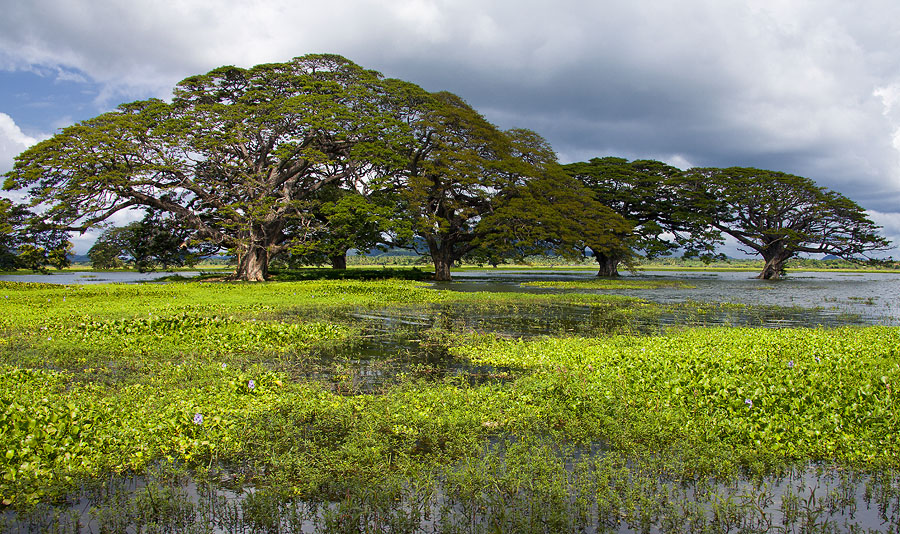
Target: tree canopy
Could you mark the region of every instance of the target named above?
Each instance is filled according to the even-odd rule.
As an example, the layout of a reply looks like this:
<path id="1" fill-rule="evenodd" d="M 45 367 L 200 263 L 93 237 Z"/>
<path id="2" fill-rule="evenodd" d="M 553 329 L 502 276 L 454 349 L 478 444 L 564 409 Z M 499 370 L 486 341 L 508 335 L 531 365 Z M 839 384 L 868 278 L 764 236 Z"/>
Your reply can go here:
<path id="1" fill-rule="evenodd" d="M 132 261 L 141 266 L 172 265 L 202 242 L 204 255 L 225 249 L 238 260 L 234 279 L 265 280 L 271 259 L 344 265 L 348 249 L 368 250 L 378 245 L 427 246 L 438 280 L 449 280 L 453 263 L 473 255 L 497 261 L 503 256 L 552 253 L 575 258 L 589 248 L 600 266 L 599 275 L 616 275 L 618 265 L 640 255 L 651 257 L 682 249 L 686 255 L 712 256 L 724 232 L 767 259 L 761 278 L 779 277 L 788 258 L 799 252 L 818 252 L 849 258 L 889 246 L 859 206 L 841 195 L 816 186 L 808 179 L 757 169 L 695 169 L 685 172 L 660 162 L 607 157 L 561 166 L 547 140 L 527 129 L 500 130 L 458 96 L 447 92 L 430 93 L 414 84 L 385 78 L 340 56 L 316 54 L 248 68 L 225 66 L 177 83 L 171 103 L 152 99 L 123 104 L 117 110 L 74 125 L 20 153 L 3 186 L 28 192 L 26 206 L 0 201 L 0 264 L 64 266 L 68 260 L 68 232 L 93 229 L 120 211 L 139 208 L 156 214 L 155 230 L 142 223 L 108 232 L 92 250 L 98 262 Z M 169 242 L 152 231 L 164 228 Z"/>
<path id="2" fill-rule="evenodd" d="M 436 280 L 449 280 L 452 264 L 477 248 L 476 239 L 482 234 L 477 224 L 496 207 L 496 202 L 517 178 L 512 158 L 511 138 L 496 128 L 456 95 L 444 92 L 417 98 L 419 109 L 418 117 L 412 124 L 414 139 L 408 150 L 408 164 L 402 189 L 407 214 L 411 219 L 414 232 L 426 242 L 433 261 Z"/>
<path id="3" fill-rule="evenodd" d="M 690 185 L 681 169 L 653 160 L 629 160 L 616 157 L 605 157 L 564 165 L 565 171 L 593 192 L 597 201 L 623 218 L 632 226 L 619 236 L 620 247 L 590 247 L 600 267 L 599 276 L 616 276 L 619 263 L 631 261 L 636 251 L 649 258 L 668 254 L 679 248 L 688 256 L 700 255 L 711 257 L 716 245 L 722 241 L 718 233 L 710 227 L 709 201 L 699 194 L 686 195 L 685 191 Z"/>
<path id="4" fill-rule="evenodd" d="M 47 265 L 62 269 L 71 264 L 69 256 L 73 247 L 66 232 L 47 224 L 23 205 L 14 203 L 7 199 L 0 198 L 0 270 L 11 270 L 19 268 L 27 268 L 36 272 L 45 270 Z"/>
<path id="5" fill-rule="evenodd" d="M 495 257 L 555 254 L 569 259 L 582 258 L 586 248 L 601 254 L 617 254 L 628 248 L 625 240 L 632 230 L 631 224 L 609 208 L 596 200 L 594 193 L 578 181 L 569 176 L 557 162 L 556 154 L 543 138 L 527 130 L 512 130 L 511 134 L 514 160 L 525 166 L 519 172 L 525 179 L 513 184 L 503 193 L 504 197 L 492 212 L 484 216 L 480 223 L 481 235 L 475 242 L 483 250 L 490 250 Z"/>
<path id="6" fill-rule="evenodd" d="M 238 258 L 236 279 L 261 280 L 266 277 L 269 258 L 295 245 L 303 236 L 289 231 L 310 214 L 304 211 L 304 201 L 325 185 L 339 183 L 349 188 L 363 180 L 374 180 L 386 169 L 397 169 L 399 151 L 390 144 L 406 141 L 404 123 L 392 114 L 381 76 L 336 55 L 309 55 L 284 63 L 260 65 L 247 69 L 228 66 L 179 82 L 171 105 L 159 100 L 139 101 L 75 125 L 25 151 L 17 159 L 14 170 L 7 174 L 6 189 L 28 188 L 31 204 L 48 206 L 44 218 L 61 229 L 83 231 L 124 209 L 140 206 L 170 213 L 199 237 L 232 251 Z"/>
<path id="7" fill-rule="evenodd" d="M 163 213 L 148 211 L 142 220 L 133 222 L 123 227 L 108 228 L 100 235 L 88 252 L 93 267 L 99 269 L 111 269 L 129 265 L 142 272 L 193 265 L 203 257 L 215 253 L 215 248 L 193 239 L 193 231 L 180 226 L 174 218 Z"/>
<path id="8" fill-rule="evenodd" d="M 879 226 L 869 219 L 861 207 L 845 196 L 817 185 L 810 179 L 780 172 L 748 168 L 694 168 L 687 175 L 696 182 L 696 189 L 704 192 L 715 199 L 715 211 L 712 223 L 715 228 L 734 237 L 749 252 L 760 254 L 766 262 L 758 279 L 777 279 L 783 275 L 786 261 L 799 253 L 817 253 L 830 254 L 844 259 L 857 260 L 868 252 L 890 248 L 890 242 L 878 234 Z"/>
<path id="9" fill-rule="evenodd" d="M 302 221 L 304 228 L 295 231 L 304 233 L 303 239 L 298 239 L 278 260 L 281 264 L 291 267 L 302 265 L 321 265 L 330 262 L 333 268 L 346 269 L 346 254 L 351 249 L 366 252 L 388 244 L 399 245 L 411 240 L 409 221 L 400 215 L 398 206 L 399 198 L 389 190 L 350 190 L 331 184 L 316 192 L 315 199 L 309 202 L 308 209 L 313 216 Z"/>
<path id="10" fill-rule="evenodd" d="M 527 129 L 501 131 L 455 95 L 444 92 L 430 95 L 431 99 L 421 100 L 419 119 L 412 123 L 415 140 L 410 154 L 407 178 L 403 191 L 407 216 L 411 217 L 414 232 L 426 242 L 435 267 L 435 280 L 450 280 L 450 266 L 460 259 L 471 256 L 497 261 L 503 256 L 521 256 L 527 253 L 558 253 L 582 256 L 586 242 L 598 247 L 621 246 L 615 231 L 626 232 L 629 225 L 615 214 L 593 201 L 592 194 L 562 172 L 552 148 L 541 136 Z"/>

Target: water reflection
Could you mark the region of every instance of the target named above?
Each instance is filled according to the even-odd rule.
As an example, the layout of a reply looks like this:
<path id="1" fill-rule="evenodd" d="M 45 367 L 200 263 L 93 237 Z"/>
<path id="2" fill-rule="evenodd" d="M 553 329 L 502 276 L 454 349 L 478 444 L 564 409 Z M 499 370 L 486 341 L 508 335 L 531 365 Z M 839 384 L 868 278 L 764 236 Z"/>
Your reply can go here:
<path id="1" fill-rule="evenodd" d="M 72 284 L 134 283 L 147 282 L 176 274 L 185 277 L 193 277 L 202 274 L 198 271 L 160 272 L 149 272 L 145 273 L 116 271 L 109 272 L 99 271 L 62 271 L 45 274 L 0 275 L 0 281 L 22 282 L 29 283 L 45 283 L 65 285 Z"/>
<path id="2" fill-rule="evenodd" d="M 798 272 L 778 281 L 756 280 L 752 272 L 654 271 L 643 271 L 635 274 L 624 273 L 623 278 L 631 280 L 666 281 L 682 281 L 696 287 L 689 289 L 675 287 L 655 289 L 607 291 L 574 290 L 580 292 L 593 292 L 630 295 L 659 303 L 682 303 L 689 300 L 713 303 L 737 303 L 756 306 L 774 306 L 818 309 L 823 317 L 836 317 L 850 314 L 859 316 L 863 324 L 897 324 L 900 311 L 900 272 L 873 273 Z M 487 270 L 483 271 L 461 271 L 454 274 L 455 281 L 433 284 L 437 288 L 458 291 L 497 291 L 558 292 L 571 290 L 533 288 L 520 286 L 522 282 L 538 280 L 580 281 L 594 279 L 593 273 L 588 271 L 549 271 L 545 272 Z"/>

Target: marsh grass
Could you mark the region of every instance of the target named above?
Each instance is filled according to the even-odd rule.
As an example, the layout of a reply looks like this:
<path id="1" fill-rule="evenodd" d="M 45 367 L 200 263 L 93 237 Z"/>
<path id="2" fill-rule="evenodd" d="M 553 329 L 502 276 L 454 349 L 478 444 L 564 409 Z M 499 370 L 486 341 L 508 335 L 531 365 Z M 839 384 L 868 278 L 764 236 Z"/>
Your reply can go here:
<path id="1" fill-rule="evenodd" d="M 364 532 L 550 533 L 567 532 L 631 533 L 642 532 L 679 533 L 762 533 L 898 532 L 900 490 L 896 473 L 886 476 L 827 465 L 790 466 L 764 479 L 740 474 L 731 476 L 683 478 L 679 458 L 655 456 L 629 457 L 603 447 L 578 448 L 543 439 L 500 439 L 485 446 L 471 456 L 452 465 L 409 477 L 384 477 L 374 484 L 348 478 L 337 483 L 332 498 L 318 501 L 289 494 L 276 487 L 226 489 L 201 476 L 188 477 L 178 469 L 154 469 L 144 477 L 111 479 L 104 483 L 82 488 L 77 498 L 82 511 L 42 505 L 20 515 L 14 524 L 8 514 L 0 524 L 15 532 L 79 532 L 79 528 L 97 532 L 223 532 L 235 533 Z"/>

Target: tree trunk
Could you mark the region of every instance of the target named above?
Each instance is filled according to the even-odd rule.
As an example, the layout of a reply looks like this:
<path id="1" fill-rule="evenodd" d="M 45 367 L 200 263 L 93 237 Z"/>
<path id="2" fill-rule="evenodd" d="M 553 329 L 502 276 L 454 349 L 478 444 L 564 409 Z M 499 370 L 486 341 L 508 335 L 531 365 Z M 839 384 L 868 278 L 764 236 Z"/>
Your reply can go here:
<path id="1" fill-rule="evenodd" d="M 618 277 L 619 273 L 617 268 L 622 259 L 615 255 L 610 255 L 594 252 L 595 258 L 599 266 L 598 277 Z"/>
<path id="2" fill-rule="evenodd" d="M 331 256 L 330 259 L 333 269 L 343 270 L 347 268 L 347 261 L 346 252 L 342 253 Z"/>
<path id="3" fill-rule="evenodd" d="M 756 277 L 757 279 L 774 280 L 780 279 L 784 274 L 785 269 L 784 267 L 786 262 L 792 255 L 780 251 L 772 254 L 763 253 L 763 257 L 765 261 L 764 267 L 761 273 Z"/>
<path id="4" fill-rule="evenodd" d="M 439 281 L 451 281 L 451 269 L 453 262 L 451 254 L 445 250 L 438 250 L 432 249 L 431 254 L 435 270 L 434 280 Z"/>
<path id="5" fill-rule="evenodd" d="M 255 246 L 243 252 L 239 259 L 237 269 L 230 279 L 245 281 L 265 281 L 268 275 L 268 252 L 265 247 Z"/>

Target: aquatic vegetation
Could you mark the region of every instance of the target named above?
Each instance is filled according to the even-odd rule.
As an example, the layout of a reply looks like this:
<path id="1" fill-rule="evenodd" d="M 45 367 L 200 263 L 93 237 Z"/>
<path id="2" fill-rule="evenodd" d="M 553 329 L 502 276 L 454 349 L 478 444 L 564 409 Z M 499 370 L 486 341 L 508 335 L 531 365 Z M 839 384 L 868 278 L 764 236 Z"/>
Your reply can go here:
<path id="1" fill-rule="evenodd" d="M 693 330 L 660 337 L 552 338 L 525 340 L 492 339 L 453 348 L 453 352 L 480 364 L 497 365 L 534 370 L 521 384 L 529 383 L 545 397 L 558 397 L 572 407 L 566 421 L 579 416 L 597 418 L 601 435 L 623 447 L 631 443 L 649 443 L 655 446 L 678 441 L 715 445 L 747 462 L 778 459 L 839 460 L 854 464 L 896 465 L 900 459 L 900 419 L 897 415 L 900 402 L 894 392 L 900 383 L 900 329 L 885 327 L 831 329 L 715 329 Z"/>
<path id="2" fill-rule="evenodd" d="M 109 351 L 130 351 L 140 353 L 164 354 L 168 352 L 193 352 L 198 354 L 213 355 L 243 353 L 273 353 L 294 350 L 309 344 L 337 340 L 348 337 L 352 331 L 347 327 L 328 323 L 315 322 L 293 323 L 253 321 L 238 321 L 232 316 L 227 317 L 180 314 L 175 316 L 93 321 L 88 320 L 66 328 L 45 330 L 47 334 L 60 336 L 61 341 L 83 344 Z"/>
<path id="3" fill-rule="evenodd" d="M 237 370 L 215 365 L 187 364 L 173 367 L 168 364 L 152 370 L 146 381 L 113 389 L 93 383 L 71 384 L 65 373 L 7 368 L 0 370 L 0 385 L 3 389 L 0 422 L 4 431 L 0 436 L 0 497 L 7 504 L 32 502 L 46 493 L 64 489 L 80 477 L 142 469 L 150 462 L 165 458 L 189 461 L 200 459 L 208 461 L 234 445 L 234 428 L 256 412 L 264 412 L 283 383 L 280 376 L 262 369 Z M 248 377 L 252 377 L 257 387 L 247 388 Z"/>
<path id="4" fill-rule="evenodd" d="M 836 486 L 852 492 L 867 484 L 882 501 L 886 524 L 897 525 L 897 483 L 890 475 L 900 463 L 897 382 L 900 377 L 900 329 L 887 327 L 822 329 L 690 328 L 686 326 L 761 320 L 794 312 L 729 304 L 659 304 L 624 296 L 576 293 L 542 294 L 437 291 L 421 281 L 345 280 L 256 284 L 188 283 L 130 286 L 0 285 L 0 502 L 19 511 L 19 525 L 34 518 L 35 529 L 64 531 L 78 521 L 65 502 L 91 501 L 90 519 L 113 530 L 152 524 L 203 531 L 212 524 L 273 531 L 294 524 L 326 531 L 420 531 L 437 520 L 447 532 L 646 529 L 675 532 L 694 524 L 715 532 L 722 523 L 751 532 L 816 514 L 823 522 L 844 521 L 849 504 L 826 509 L 800 503 L 808 476 L 778 490 L 783 505 L 776 504 L 769 489 L 754 482 L 821 465 L 860 475 Z"/>

